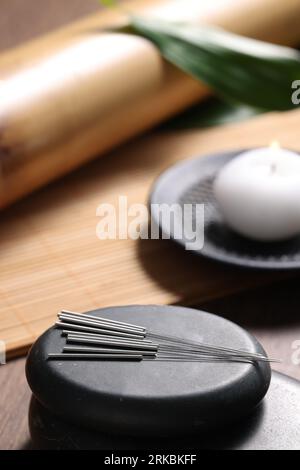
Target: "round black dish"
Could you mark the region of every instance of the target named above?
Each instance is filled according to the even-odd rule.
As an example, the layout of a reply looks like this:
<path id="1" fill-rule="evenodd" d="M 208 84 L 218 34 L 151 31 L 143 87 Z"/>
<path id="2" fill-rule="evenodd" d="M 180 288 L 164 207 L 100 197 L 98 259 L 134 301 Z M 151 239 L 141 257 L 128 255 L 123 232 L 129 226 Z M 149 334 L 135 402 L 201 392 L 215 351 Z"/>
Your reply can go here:
<path id="1" fill-rule="evenodd" d="M 250 413 L 266 394 L 270 383 L 271 371 L 268 364 L 163 362 L 147 361 L 139 363 L 119 362 L 102 362 L 81 360 L 73 361 L 47 361 L 48 352 L 59 352 L 65 343 L 59 329 L 51 328 L 36 341 L 29 354 L 26 367 L 27 379 L 35 397 L 44 407 L 67 422 L 104 433 L 131 436 L 159 436 L 186 435 L 223 427 L 228 423 L 238 420 Z M 243 329 L 223 318 L 193 309 L 171 306 L 127 306 L 107 308 L 93 311 L 93 314 L 141 325 L 161 334 L 169 334 L 219 345 L 247 350 L 254 352 L 264 352 L 259 343 Z"/>
<path id="2" fill-rule="evenodd" d="M 178 243 L 185 246 L 188 241 L 184 238 L 178 239 L 174 237 L 174 229 L 171 224 L 171 232 L 168 225 L 160 220 L 157 205 L 166 204 L 178 204 L 182 207 L 186 204 L 205 204 L 204 245 L 202 249 L 193 252 L 214 260 L 244 267 L 262 269 L 300 269 L 300 235 L 288 241 L 267 243 L 253 241 L 237 234 L 228 228 L 224 221 L 213 192 L 213 182 L 219 170 L 228 162 L 246 150 L 237 151 L 225 152 L 189 160 L 175 165 L 167 170 L 159 177 L 154 185 L 150 198 L 152 221 L 159 225 L 164 234 Z M 177 214 L 174 222 L 182 225 L 182 218 Z"/>

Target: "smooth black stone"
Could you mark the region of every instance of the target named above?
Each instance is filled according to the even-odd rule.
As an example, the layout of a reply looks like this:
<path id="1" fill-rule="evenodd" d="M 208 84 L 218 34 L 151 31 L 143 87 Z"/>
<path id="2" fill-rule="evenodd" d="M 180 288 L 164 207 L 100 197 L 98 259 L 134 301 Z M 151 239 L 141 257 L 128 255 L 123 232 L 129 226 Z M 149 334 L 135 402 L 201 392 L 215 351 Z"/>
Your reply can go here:
<path id="1" fill-rule="evenodd" d="M 252 450 L 300 450 L 300 382 L 273 371 L 270 389 L 264 401 L 245 419 L 222 432 L 213 432 L 202 435 L 189 437 L 166 439 L 141 438 L 109 435 L 103 430 L 103 434 L 84 429 L 65 422 L 51 413 L 34 398 L 32 398 L 29 414 L 29 427 L 34 447 L 38 449 L 69 450 L 135 450 L 177 449 Z"/>
<path id="2" fill-rule="evenodd" d="M 36 341 L 29 354 L 26 369 L 28 382 L 37 400 L 50 411 L 68 422 L 110 434 L 144 436 L 164 436 L 193 434 L 224 426 L 240 419 L 251 412 L 266 394 L 270 383 L 271 371 L 268 364 L 163 362 L 149 361 L 138 363 L 84 361 L 47 361 L 48 352 L 60 352 L 65 343 L 60 330 L 51 328 Z M 238 326 L 220 317 L 197 310 L 170 306 L 129 306 L 102 309 L 92 312 L 101 316 L 141 325 L 161 334 L 168 334 L 218 345 L 265 353 L 255 338 Z"/>

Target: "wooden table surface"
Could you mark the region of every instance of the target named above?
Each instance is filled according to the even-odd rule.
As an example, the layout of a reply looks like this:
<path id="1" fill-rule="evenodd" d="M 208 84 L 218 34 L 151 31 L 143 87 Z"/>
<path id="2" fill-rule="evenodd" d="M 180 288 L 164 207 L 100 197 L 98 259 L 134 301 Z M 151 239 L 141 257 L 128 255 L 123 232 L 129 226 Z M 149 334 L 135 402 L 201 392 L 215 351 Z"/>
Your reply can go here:
<path id="1" fill-rule="evenodd" d="M 240 324 L 255 334 L 262 343 L 270 355 L 281 358 L 284 362 L 275 368 L 300 380 L 300 366 L 292 363 L 293 342 L 300 339 L 299 282 L 297 278 L 292 280 L 282 282 L 250 292 L 237 295 L 199 306 L 205 310 L 220 314 Z M 36 35 L 98 9 L 97 0 L 72 0 L 72 8 L 69 2 L 61 2 L 61 0 L 47 0 L 47 8 L 42 8 L 40 0 L 27 0 L 23 3 L 18 0 L 2 0 L 1 5 L 0 28 L 0 50 L 15 45 L 19 42 L 32 36 Z M 24 372 L 25 358 L 12 361 L 0 369 L 0 449 L 30 449 L 30 441 L 27 423 L 27 415 L 30 393 L 26 381 Z"/>

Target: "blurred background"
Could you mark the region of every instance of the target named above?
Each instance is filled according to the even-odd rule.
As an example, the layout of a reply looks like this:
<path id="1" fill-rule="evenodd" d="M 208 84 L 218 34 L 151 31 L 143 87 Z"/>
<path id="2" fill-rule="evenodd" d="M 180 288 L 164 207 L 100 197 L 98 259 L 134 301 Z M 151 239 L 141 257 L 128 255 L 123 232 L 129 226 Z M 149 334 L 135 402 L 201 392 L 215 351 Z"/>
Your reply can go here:
<path id="1" fill-rule="evenodd" d="M 0 27 L 0 51 L 17 45 L 21 42 L 40 35 L 52 30 L 92 12 L 99 10 L 99 3 L 95 0 L 49 0 L 45 1 L 33 0 L 1 0 Z"/>

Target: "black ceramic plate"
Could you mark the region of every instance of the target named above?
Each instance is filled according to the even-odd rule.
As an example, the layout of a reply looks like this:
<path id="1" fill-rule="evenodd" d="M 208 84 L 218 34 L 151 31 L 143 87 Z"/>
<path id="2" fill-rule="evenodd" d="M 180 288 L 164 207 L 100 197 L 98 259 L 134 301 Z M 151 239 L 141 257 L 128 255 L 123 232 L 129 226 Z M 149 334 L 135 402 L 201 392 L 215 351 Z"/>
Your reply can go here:
<path id="1" fill-rule="evenodd" d="M 150 198 L 152 219 L 154 223 L 158 224 L 166 237 L 174 240 L 185 247 L 188 241 L 184 237 L 178 240 L 174 236 L 174 226 L 165 223 L 160 220 L 157 205 L 164 204 L 180 204 L 183 208 L 183 204 L 205 204 L 204 247 L 199 250 L 193 252 L 217 261 L 250 268 L 283 270 L 300 268 L 300 235 L 288 241 L 267 243 L 253 241 L 237 234 L 230 230 L 225 223 L 212 190 L 214 179 L 221 168 L 232 159 L 246 150 L 230 151 L 185 161 L 170 168 L 161 174 L 154 185 Z M 182 224 L 182 219 L 179 215 L 175 215 L 175 224 Z"/>

